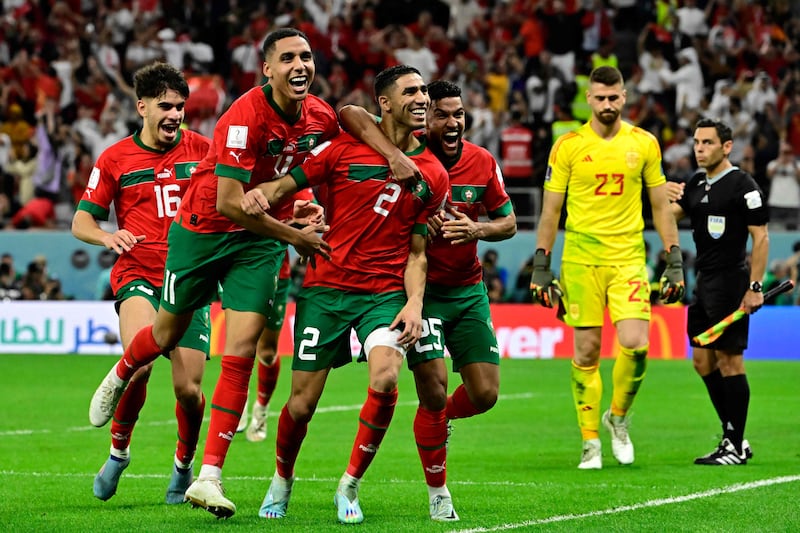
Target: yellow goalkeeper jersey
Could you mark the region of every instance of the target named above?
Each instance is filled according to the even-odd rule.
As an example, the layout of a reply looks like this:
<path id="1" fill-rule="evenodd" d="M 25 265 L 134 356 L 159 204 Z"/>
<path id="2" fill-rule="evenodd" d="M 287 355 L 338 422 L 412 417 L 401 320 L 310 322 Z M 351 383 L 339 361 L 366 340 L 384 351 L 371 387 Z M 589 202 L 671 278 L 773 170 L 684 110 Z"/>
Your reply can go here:
<path id="1" fill-rule="evenodd" d="M 576 131 L 561 135 L 551 149 L 544 188 L 549 191 L 566 194 L 567 219 L 562 261 L 593 265 L 614 265 L 643 263 L 645 259 L 643 233 L 644 226 L 642 197 L 643 187 L 653 187 L 665 183 L 659 144 L 651 133 L 623 121 L 620 129 L 613 139 L 606 140 L 598 136 L 587 122 Z"/>

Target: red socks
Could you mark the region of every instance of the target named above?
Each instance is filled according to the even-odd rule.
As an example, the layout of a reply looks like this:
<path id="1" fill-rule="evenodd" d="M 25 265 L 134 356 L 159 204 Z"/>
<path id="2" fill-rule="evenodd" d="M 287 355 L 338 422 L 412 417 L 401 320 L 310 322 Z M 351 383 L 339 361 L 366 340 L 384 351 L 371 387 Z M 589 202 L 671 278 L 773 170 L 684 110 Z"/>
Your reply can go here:
<path id="1" fill-rule="evenodd" d="M 117 449 L 122 450 L 126 449 L 129 445 L 132 433 L 139 414 L 146 399 L 148 377 L 130 383 L 120 399 L 113 416 L 110 429 L 112 438 L 112 446 Z"/>
<path id="2" fill-rule="evenodd" d="M 464 385 L 460 384 L 450 396 L 448 396 L 446 403 L 446 418 L 451 420 L 461 418 L 467 418 L 482 412 L 474 406 L 470 400 Z"/>
<path id="3" fill-rule="evenodd" d="M 224 355 L 221 362 L 221 370 L 212 399 L 210 421 L 202 464 L 222 468 L 229 447 L 235 434 L 243 410 L 247 399 L 249 383 L 254 360 L 250 358 Z"/>
<path id="4" fill-rule="evenodd" d="M 378 392 L 368 387 L 368 397 L 360 412 L 359 427 L 352 450 L 349 464 L 346 473 L 356 478 L 361 478 L 373 460 L 393 416 L 398 394 L 397 389 L 387 393 Z"/>
<path id="5" fill-rule="evenodd" d="M 290 415 L 286 406 L 284 405 L 279 418 L 276 442 L 276 466 L 279 476 L 285 479 L 291 478 L 294 474 L 294 466 L 302 443 L 307 433 L 308 423 L 299 424 Z"/>
<path id="6" fill-rule="evenodd" d="M 199 439 L 199 435 L 203 418 L 205 405 L 205 396 L 201 394 L 201 402 L 194 413 L 185 411 L 179 402 L 176 402 L 175 412 L 178 424 L 178 432 L 176 448 L 176 456 L 179 461 L 187 466 L 192 463 Z"/>
<path id="7" fill-rule="evenodd" d="M 447 421 L 445 410 L 437 411 L 431 411 L 419 406 L 414 421 L 414 433 L 419 455 L 422 463 L 427 484 L 432 487 L 443 487 L 446 482 L 446 459 Z"/>
<path id="8" fill-rule="evenodd" d="M 261 405 L 266 406 L 269 402 L 275 390 L 280 370 L 280 357 L 276 356 L 273 361 L 272 365 L 268 366 L 258 362 L 257 402 Z"/>
<path id="9" fill-rule="evenodd" d="M 158 358 L 162 351 L 155 341 L 152 334 L 152 324 L 139 330 L 125 350 L 123 355 L 116 367 L 117 376 L 124 381 L 129 381 L 137 370 Z"/>

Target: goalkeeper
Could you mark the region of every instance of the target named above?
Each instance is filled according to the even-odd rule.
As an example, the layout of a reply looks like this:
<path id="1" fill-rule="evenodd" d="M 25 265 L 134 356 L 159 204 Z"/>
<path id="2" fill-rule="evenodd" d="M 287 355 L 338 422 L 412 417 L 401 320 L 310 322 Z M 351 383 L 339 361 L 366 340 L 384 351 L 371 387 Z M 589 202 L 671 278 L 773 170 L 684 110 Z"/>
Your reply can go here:
<path id="1" fill-rule="evenodd" d="M 684 290 L 683 270 L 676 223 L 669 207 L 658 142 L 650 133 L 620 119 L 626 96 L 622 74 L 614 67 L 599 67 L 592 71 L 586 97 L 592 112 L 591 120 L 579 128 L 558 138 L 550 151 L 531 285 L 533 300 L 547 307 L 559 306 L 559 316 L 574 329 L 574 356 L 571 373 L 572 390 L 583 444 L 579 469 L 602 469 L 600 434 L 602 384 L 599 366 L 602 327 L 606 306 L 614 324 L 620 349 L 613 368 L 613 392 L 611 406 L 602 416 L 603 425 L 610 432 L 613 455 L 621 465 L 634 463 L 634 449 L 628 433 L 630 409 L 645 373 L 649 341 L 650 289 L 646 266 L 642 190 L 646 188 L 652 207 L 653 221 L 667 252 L 668 263 L 661 280 L 660 296 L 666 303 L 680 301 Z M 567 211 L 560 286 L 551 271 L 551 255 L 564 201 Z"/>
<path id="2" fill-rule="evenodd" d="M 764 304 L 761 283 L 766 269 L 768 254 L 768 209 L 763 193 L 749 174 L 732 165 L 728 159 L 733 144 L 731 128 L 719 121 L 703 119 L 697 123 L 694 135 L 694 154 L 701 170 L 689 180 L 684 192 L 677 184 L 670 184 L 670 197 L 678 200 L 671 206 L 676 219 L 689 215 L 697 253 L 695 268 L 697 276 L 694 300 L 688 311 L 687 330 L 690 339 L 707 329 L 741 306 L 748 315 L 729 326 L 717 340 L 703 347 L 692 339 L 694 368 L 703 380 L 722 426 L 722 440 L 712 452 L 695 460 L 695 464 L 728 466 L 745 464 L 753 454 L 744 436 L 750 393 L 743 360 L 743 353 L 748 343 L 749 315 Z M 749 267 L 746 260 L 748 234 L 752 240 L 752 252 Z M 785 143 L 782 148 L 791 149 Z"/>

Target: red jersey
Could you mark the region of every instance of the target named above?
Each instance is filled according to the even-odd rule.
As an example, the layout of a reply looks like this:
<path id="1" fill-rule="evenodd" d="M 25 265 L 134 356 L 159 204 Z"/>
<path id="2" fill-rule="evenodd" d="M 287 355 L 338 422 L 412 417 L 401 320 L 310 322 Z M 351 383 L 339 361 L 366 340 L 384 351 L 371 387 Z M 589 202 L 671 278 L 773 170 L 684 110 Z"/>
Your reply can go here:
<path id="1" fill-rule="evenodd" d="M 495 159 L 486 149 L 463 140 L 457 160 L 448 168 L 450 188 L 450 204 L 458 210 L 476 221 L 481 214 L 487 214 L 492 217 L 506 216 L 512 212 L 512 205 L 504 188 L 503 175 Z M 477 255 L 477 241 L 461 244 L 453 244 L 439 235 L 427 248 L 429 282 L 449 286 L 467 286 L 479 283 L 482 279 L 482 267 Z"/>
<path id="2" fill-rule="evenodd" d="M 398 183 L 389 177 L 391 173 L 386 159 L 369 147 L 345 133 L 316 149 L 304 163 L 290 172 L 300 187 L 319 186 L 318 195 L 326 210 L 326 217 L 331 229 L 323 237 L 332 247 L 330 261 L 317 256 L 315 269 L 308 265 L 303 287 L 319 286 L 363 293 L 378 293 L 404 290 L 404 273 L 409 253 L 412 233 L 426 234 L 428 218 L 444 205 L 448 192 L 447 174 L 438 159 L 423 144 L 407 156 L 414 160 L 424 177 L 416 186 Z"/>
<path id="3" fill-rule="evenodd" d="M 76 209 L 88 212 L 99 220 L 108 220 L 110 205 L 114 203 L 119 228 L 130 231 L 134 235 L 146 235 L 145 240 L 135 245 L 132 250 L 121 255 L 112 269 L 111 286 L 115 293 L 123 285 L 135 279 L 144 279 L 159 287 L 162 285 L 167 248 L 167 233 L 196 167 L 209 150 L 210 140 L 190 130 L 179 130 L 175 143 L 165 152 L 145 146 L 137 133 L 112 145 L 101 154 L 90 174 L 87 187 Z"/>
<path id="4" fill-rule="evenodd" d="M 210 150 L 199 165 L 181 205 L 176 222 L 192 231 L 203 233 L 240 231 L 244 229 L 216 211 L 218 176 L 243 181 L 245 192 L 288 171 L 302 162 L 311 149 L 340 133 L 337 117 L 331 106 L 311 94 L 303 101 L 300 112 L 294 117 L 287 117 L 272 98 L 272 86 L 264 85 L 250 90 L 236 100 L 217 122 Z M 291 214 L 291 203 L 287 202 L 282 209 L 271 214 L 278 219 L 288 218 Z"/>

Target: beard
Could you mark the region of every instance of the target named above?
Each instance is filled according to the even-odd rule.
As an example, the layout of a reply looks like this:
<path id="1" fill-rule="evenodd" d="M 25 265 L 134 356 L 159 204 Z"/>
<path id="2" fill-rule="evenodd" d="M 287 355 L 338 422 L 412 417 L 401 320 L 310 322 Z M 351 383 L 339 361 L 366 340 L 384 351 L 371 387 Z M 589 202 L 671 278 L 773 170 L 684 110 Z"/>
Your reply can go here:
<path id="1" fill-rule="evenodd" d="M 598 114 L 597 117 L 600 122 L 605 125 L 611 125 L 616 121 L 620 114 L 618 111 L 604 111 Z"/>

